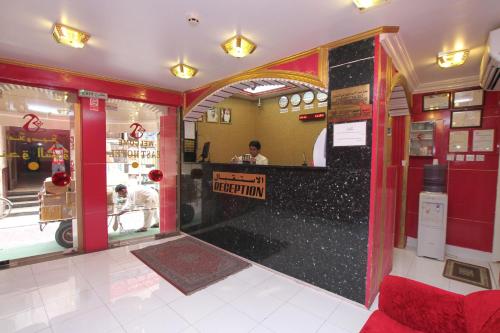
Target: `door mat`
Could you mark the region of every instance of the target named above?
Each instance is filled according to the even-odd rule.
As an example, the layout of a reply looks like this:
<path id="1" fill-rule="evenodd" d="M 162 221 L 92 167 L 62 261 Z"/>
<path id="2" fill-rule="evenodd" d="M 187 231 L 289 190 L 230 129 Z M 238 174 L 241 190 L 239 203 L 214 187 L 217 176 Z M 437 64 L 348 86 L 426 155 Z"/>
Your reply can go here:
<path id="1" fill-rule="evenodd" d="M 135 256 L 182 292 L 187 295 L 191 294 L 221 280 L 250 266 L 248 262 L 244 261 L 213 246 L 207 244 L 192 237 L 187 236 L 182 238 L 157 245 L 151 246 L 142 249 L 131 251 Z"/>
<path id="2" fill-rule="evenodd" d="M 455 280 L 488 289 L 492 289 L 491 283 L 489 269 L 485 267 L 470 264 L 457 261 L 451 259 L 447 259 L 443 273 L 443 276 Z"/>

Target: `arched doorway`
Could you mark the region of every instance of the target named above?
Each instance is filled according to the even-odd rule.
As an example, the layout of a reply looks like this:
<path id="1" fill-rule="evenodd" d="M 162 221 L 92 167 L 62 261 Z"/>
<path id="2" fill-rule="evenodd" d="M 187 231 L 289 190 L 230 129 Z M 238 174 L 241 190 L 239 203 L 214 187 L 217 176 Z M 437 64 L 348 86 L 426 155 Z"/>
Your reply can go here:
<path id="1" fill-rule="evenodd" d="M 407 86 L 405 78 L 401 74 L 397 74 L 392 78 L 391 90 L 388 99 L 389 120 L 390 128 L 387 134 L 390 144 L 391 150 L 390 154 L 391 158 L 390 164 L 395 168 L 396 176 L 395 210 L 394 215 L 394 247 L 403 248 L 406 246 L 406 232 L 405 228 L 406 214 L 406 201 L 409 149 L 410 110 L 411 104 L 411 94 Z"/>
<path id="2" fill-rule="evenodd" d="M 309 80 L 300 80 L 298 75 L 296 79 L 288 78 L 281 78 L 276 76 L 264 77 L 258 75 L 254 78 L 250 78 L 237 80 L 218 87 L 216 86 L 202 95 L 203 98 L 188 108 L 184 116 L 184 120 L 198 121 L 207 110 L 225 99 L 237 94 L 245 94 L 251 97 L 252 93 L 245 90 L 252 89 L 256 90 L 260 87 L 273 86 L 283 86 L 272 91 L 274 93 L 282 93 L 286 91 L 290 91 L 296 89 L 311 89 L 326 93 L 327 93 L 327 88 L 318 81 L 316 82 Z"/>

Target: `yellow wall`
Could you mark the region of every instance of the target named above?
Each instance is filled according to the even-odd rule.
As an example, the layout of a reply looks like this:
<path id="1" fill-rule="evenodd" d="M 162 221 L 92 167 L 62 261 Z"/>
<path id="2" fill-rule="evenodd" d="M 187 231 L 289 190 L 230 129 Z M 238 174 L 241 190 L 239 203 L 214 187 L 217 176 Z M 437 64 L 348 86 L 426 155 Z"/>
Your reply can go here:
<path id="1" fill-rule="evenodd" d="M 280 113 L 278 102 L 279 96 L 261 100 L 261 107 L 257 108 L 257 102 L 234 98 L 227 99 L 218 104 L 215 108 L 232 108 L 232 121 L 231 125 L 215 123 L 206 123 L 206 119 L 198 124 L 198 149 L 197 156 L 200 156 L 203 143 L 207 141 L 211 141 L 210 154 L 210 161 L 216 163 L 224 163 L 229 162 L 232 156 L 248 153 L 248 141 L 255 139 L 260 141 L 262 146 L 261 153 L 269 159 L 269 164 L 278 165 L 288 165 L 297 166 L 303 164 L 303 154 L 304 152 L 309 166 L 312 162 L 312 152 L 315 141 L 322 129 L 326 127 L 326 121 L 301 122 L 298 118 L 299 114 L 322 112 L 326 112 L 326 107 L 316 108 L 317 100 L 313 102 L 314 108 L 305 110 L 305 104 L 301 102 L 299 112 L 292 112 L 292 107 L 289 103 L 287 113 Z"/>
<path id="2" fill-rule="evenodd" d="M 252 101 L 234 98 L 229 98 L 217 104 L 216 108 L 224 107 L 232 109 L 231 124 L 209 123 L 206 122 L 206 114 L 204 117 L 204 122 L 198 122 L 198 136 L 197 159 L 201 154 L 203 144 L 208 141 L 211 141 L 210 152 L 210 161 L 220 163 L 228 163 L 235 154 L 240 155 L 248 152 L 248 144 L 250 140 L 254 139 L 255 131 L 256 103 Z"/>
<path id="3" fill-rule="evenodd" d="M 308 165 L 312 165 L 312 154 L 315 141 L 322 129 L 326 127 L 326 120 L 318 121 L 303 122 L 298 119 L 299 115 L 303 114 L 319 112 L 326 112 L 326 107 L 318 109 L 316 100 L 311 104 L 315 107 L 311 109 L 305 110 L 305 103 L 301 102 L 300 107 L 300 111 L 292 112 L 292 107 L 289 102 L 287 113 L 280 113 L 280 108 L 278 102 L 279 97 L 262 100 L 262 109 L 256 118 L 256 136 L 260 141 L 262 145 L 262 154 L 269 158 L 270 164 L 281 165 L 302 165 L 304 152 Z M 286 95 L 290 99 L 290 95 Z"/>

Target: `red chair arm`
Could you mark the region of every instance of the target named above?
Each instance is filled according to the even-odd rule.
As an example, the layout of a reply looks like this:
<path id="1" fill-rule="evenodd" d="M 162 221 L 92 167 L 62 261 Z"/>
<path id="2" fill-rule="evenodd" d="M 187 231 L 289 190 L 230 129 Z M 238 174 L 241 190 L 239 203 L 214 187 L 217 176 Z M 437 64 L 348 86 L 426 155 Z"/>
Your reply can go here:
<path id="1" fill-rule="evenodd" d="M 464 296 L 457 294 L 408 279 L 395 276 L 386 276 L 381 284 L 379 300 L 379 309 L 387 315 L 398 322 L 415 330 L 424 331 L 430 333 L 467 333 L 466 328 L 464 314 Z"/>

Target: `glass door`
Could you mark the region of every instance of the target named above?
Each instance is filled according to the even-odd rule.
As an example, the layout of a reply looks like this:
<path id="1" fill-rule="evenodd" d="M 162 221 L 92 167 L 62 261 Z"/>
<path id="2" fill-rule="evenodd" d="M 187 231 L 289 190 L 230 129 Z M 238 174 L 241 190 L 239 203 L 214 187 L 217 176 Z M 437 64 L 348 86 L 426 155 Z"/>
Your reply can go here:
<path id="1" fill-rule="evenodd" d="M 0 185 L 0 261 L 5 263 L 15 259 L 63 251 L 73 247 L 72 223 L 76 218 L 76 204 L 75 153 L 73 121 L 77 98 L 73 93 L 4 83 L 0 83 L 0 168 L 1 172 Z"/>
<path id="2" fill-rule="evenodd" d="M 160 182 L 161 178 L 159 149 L 160 127 L 160 117 L 166 113 L 166 108 L 162 106 L 114 99 L 108 99 L 106 105 L 107 136 L 106 143 L 107 165 L 108 223 L 108 237 L 111 244 L 140 237 L 152 236 L 160 232 L 159 226 L 160 220 Z"/>

